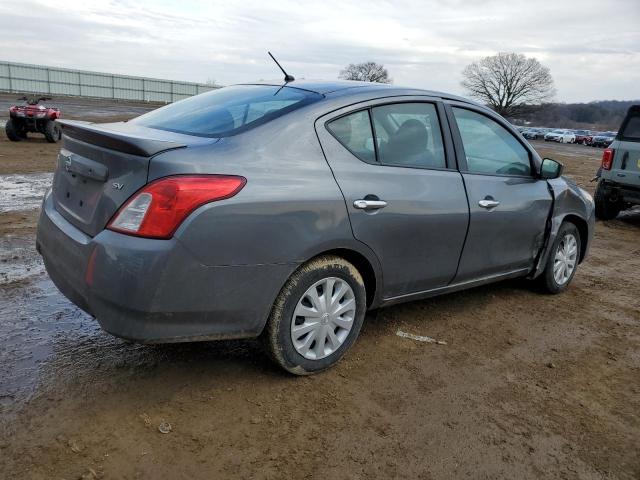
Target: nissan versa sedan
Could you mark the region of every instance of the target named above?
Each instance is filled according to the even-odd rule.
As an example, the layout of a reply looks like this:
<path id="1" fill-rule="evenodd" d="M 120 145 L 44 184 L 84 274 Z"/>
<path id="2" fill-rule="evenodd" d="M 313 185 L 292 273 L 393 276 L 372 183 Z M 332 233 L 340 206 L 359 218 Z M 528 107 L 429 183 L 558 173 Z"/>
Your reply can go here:
<path id="1" fill-rule="evenodd" d="M 51 190 L 45 197 L 38 227 L 37 246 L 52 280 L 66 297 L 95 317 L 106 331 L 132 341 L 150 343 L 260 337 L 274 361 L 293 374 L 309 374 L 328 368 L 342 357 L 358 336 L 366 311 L 516 277 L 533 279 L 548 292 L 557 293 L 567 288 L 588 251 L 594 227 L 594 204 L 589 194 L 561 175 L 561 164 L 540 156 L 508 122 L 483 106 L 445 93 L 365 83 L 295 81 L 283 84 L 238 85 L 211 91 L 164 107 L 127 122 L 100 124 L 62 120 L 63 142 Z"/>

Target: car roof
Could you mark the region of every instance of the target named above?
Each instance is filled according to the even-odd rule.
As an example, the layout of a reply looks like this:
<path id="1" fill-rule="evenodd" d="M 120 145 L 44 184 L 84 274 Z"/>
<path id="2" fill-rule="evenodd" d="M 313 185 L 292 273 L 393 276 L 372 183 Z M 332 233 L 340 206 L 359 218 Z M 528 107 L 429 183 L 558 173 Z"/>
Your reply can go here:
<path id="1" fill-rule="evenodd" d="M 291 88 L 295 88 L 320 94 L 324 96 L 330 96 L 334 94 L 339 94 L 343 96 L 351 94 L 356 95 L 368 92 L 382 92 L 389 96 L 402 95 L 424 95 L 455 100 L 476 105 L 481 105 L 466 98 L 444 92 L 408 87 L 404 87 L 387 84 L 370 82 L 343 80 L 313 80 L 301 79 L 283 84 L 282 81 L 262 81 L 247 84 L 254 85 L 284 86 Z"/>

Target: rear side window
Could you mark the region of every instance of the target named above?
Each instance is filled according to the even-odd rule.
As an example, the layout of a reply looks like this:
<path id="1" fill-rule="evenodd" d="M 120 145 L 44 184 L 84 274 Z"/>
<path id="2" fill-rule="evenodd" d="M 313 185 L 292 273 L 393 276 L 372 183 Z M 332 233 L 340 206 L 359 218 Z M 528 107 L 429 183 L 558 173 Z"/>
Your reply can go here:
<path id="1" fill-rule="evenodd" d="M 327 124 L 328 129 L 336 139 L 354 155 L 364 162 L 371 163 L 376 162 L 372 130 L 368 110 L 364 110 L 343 116 Z"/>
<path id="2" fill-rule="evenodd" d="M 621 140 L 630 141 L 640 142 L 640 107 L 632 107 L 627 115 L 627 117 L 623 123 L 622 127 L 620 131 L 620 136 Z"/>
<path id="3" fill-rule="evenodd" d="M 202 137 L 222 137 L 236 134 L 272 120 L 303 106 L 319 100 L 323 97 L 316 93 L 289 87 L 262 85 L 240 85 L 218 89 L 179 101 L 135 118 L 130 122 L 152 128 Z"/>
<path id="4" fill-rule="evenodd" d="M 427 168 L 445 168 L 446 164 L 441 131 L 435 105 L 427 103 L 399 103 L 372 108 L 372 114 L 380 163 L 387 165 L 420 167 Z"/>
<path id="5" fill-rule="evenodd" d="M 488 117 L 466 109 L 453 107 L 453 111 L 462 141 L 466 157 L 467 171 L 473 173 L 524 176 L 531 176 L 531 166 L 528 152 L 516 137 L 498 123 Z"/>
<path id="6" fill-rule="evenodd" d="M 442 135 L 435 105 L 428 103 L 400 103 L 379 106 L 345 115 L 329 122 L 327 128 L 337 140 L 359 159 L 368 163 L 378 163 L 382 165 L 429 168 L 446 168 L 446 163 Z"/>

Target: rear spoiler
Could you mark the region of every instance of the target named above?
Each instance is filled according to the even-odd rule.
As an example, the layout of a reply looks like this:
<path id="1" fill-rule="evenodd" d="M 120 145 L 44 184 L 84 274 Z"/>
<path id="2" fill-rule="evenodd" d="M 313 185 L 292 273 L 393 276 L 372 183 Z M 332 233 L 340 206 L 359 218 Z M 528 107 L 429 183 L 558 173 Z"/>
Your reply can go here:
<path id="1" fill-rule="evenodd" d="M 131 135 L 123 132 L 109 129 L 102 125 L 83 121 L 65 120 L 56 120 L 62 126 L 62 133 L 67 137 L 109 149 L 129 154 L 141 156 L 150 157 L 167 150 L 186 147 L 187 145 L 171 141 L 154 139 Z"/>

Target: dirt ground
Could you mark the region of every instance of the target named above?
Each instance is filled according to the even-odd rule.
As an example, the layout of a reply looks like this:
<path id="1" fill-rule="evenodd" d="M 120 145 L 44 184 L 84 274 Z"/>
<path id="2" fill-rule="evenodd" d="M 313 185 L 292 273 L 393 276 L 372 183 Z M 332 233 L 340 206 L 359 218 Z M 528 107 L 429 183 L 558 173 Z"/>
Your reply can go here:
<path id="1" fill-rule="evenodd" d="M 33 246 L 37 210 L 17 210 L 0 213 L 0 477 L 40 479 L 135 478 L 287 478 L 530 479 L 640 479 L 640 252 L 640 211 L 635 210 L 607 223 L 598 222 L 592 252 L 565 293 L 554 297 L 538 293 L 525 281 L 512 281 L 386 309 L 368 317 L 356 345 L 336 368 L 314 377 L 295 378 L 281 372 L 265 357 L 255 340 L 156 346 L 130 345 L 101 331 L 95 322 L 60 295 L 47 277 Z M 3 137 L 0 141 L 0 173 L 48 172 L 54 164 L 57 147 L 38 141 L 10 144 Z M 565 162 L 567 175 L 589 190 L 602 151 L 597 148 L 536 142 L 539 153 Z M 445 340 L 447 345 L 425 344 L 395 335 L 398 330 Z M 172 425 L 169 434 L 158 431 L 163 421 Z"/>

